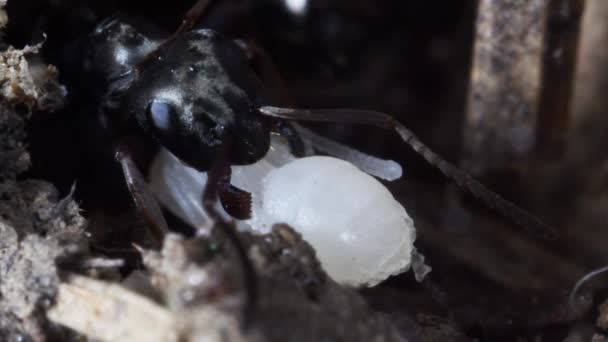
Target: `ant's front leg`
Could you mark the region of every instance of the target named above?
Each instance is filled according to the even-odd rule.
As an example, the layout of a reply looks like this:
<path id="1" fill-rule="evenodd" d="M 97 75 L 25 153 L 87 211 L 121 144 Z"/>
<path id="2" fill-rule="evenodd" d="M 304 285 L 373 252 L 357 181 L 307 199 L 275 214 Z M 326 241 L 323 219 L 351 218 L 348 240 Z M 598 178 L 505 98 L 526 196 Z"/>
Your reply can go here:
<path id="1" fill-rule="evenodd" d="M 149 226 L 158 246 L 162 245 L 163 240 L 169 229 L 158 203 L 149 189 L 143 176 L 136 165 L 130 151 L 127 146 L 123 144 L 119 144 L 116 149 L 115 159 L 120 163 L 127 186 L 138 211 L 144 219 L 148 226 Z"/>
<path id="2" fill-rule="evenodd" d="M 203 192 L 202 200 L 203 206 L 209 217 L 213 220 L 214 226 L 219 227 L 229 240 L 231 244 L 235 247 L 243 272 L 246 294 L 246 302 L 243 308 L 243 327 L 247 328 L 252 321 L 257 301 L 257 281 L 254 268 L 249 258 L 248 254 L 237 233 L 235 224 L 232 222 L 227 222 L 217 210 L 216 205 L 218 197 L 222 199 L 222 192 L 227 190 L 226 184 L 229 184 L 230 174 L 230 165 L 228 159 L 228 153 L 230 145 L 230 139 L 227 136 L 218 151 L 216 155 L 211 169 L 208 173 L 208 178 L 207 183 Z M 247 193 L 249 196 L 249 205 L 251 195 Z"/>

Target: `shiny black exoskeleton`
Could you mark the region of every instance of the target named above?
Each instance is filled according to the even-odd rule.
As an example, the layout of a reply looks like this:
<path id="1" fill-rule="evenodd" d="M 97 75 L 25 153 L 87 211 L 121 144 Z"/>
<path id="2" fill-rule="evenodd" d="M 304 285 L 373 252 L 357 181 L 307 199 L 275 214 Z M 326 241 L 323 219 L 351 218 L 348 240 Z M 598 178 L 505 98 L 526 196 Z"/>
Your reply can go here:
<path id="1" fill-rule="evenodd" d="M 219 147 L 229 134 L 232 138 L 228 160 L 233 165 L 251 164 L 263 157 L 269 148 L 270 120 L 259 113 L 258 108 L 267 102 L 268 96 L 263 92 L 266 88 L 250 66 L 245 51 L 240 46 L 216 32 L 204 29 L 187 32 L 176 36 L 162 43 L 146 37 L 132 26 L 118 20 L 109 20 L 99 25 L 91 38 L 95 43 L 91 59 L 87 63 L 97 69 L 93 71 L 106 78 L 107 92 L 105 107 L 101 114 L 108 126 L 117 129 L 128 118 L 135 118 L 140 127 L 184 162 L 202 171 L 209 170 Z"/>

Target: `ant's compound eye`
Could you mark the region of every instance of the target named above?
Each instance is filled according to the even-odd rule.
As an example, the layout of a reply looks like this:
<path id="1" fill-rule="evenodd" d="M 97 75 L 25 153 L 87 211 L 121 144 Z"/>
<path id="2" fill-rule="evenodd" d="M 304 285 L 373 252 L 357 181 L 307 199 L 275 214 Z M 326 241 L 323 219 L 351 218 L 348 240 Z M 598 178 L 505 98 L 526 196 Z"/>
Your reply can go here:
<path id="1" fill-rule="evenodd" d="M 176 115 L 174 106 L 172 104 L 165 102 L 161 100 L 154 100 L 149 103 L 147 110 L 147 115 L 153 126 L 158 130 L 162 132 L 168 131 L 172 125 L 172 120 L 174 120 L 174 116 Z"/>

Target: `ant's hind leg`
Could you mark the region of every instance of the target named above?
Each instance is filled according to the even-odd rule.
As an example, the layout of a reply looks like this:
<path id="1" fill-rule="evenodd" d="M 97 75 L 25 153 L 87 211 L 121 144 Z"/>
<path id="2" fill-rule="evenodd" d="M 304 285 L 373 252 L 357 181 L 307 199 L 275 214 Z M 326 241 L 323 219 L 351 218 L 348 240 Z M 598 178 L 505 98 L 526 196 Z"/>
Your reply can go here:
<path id="1" fill-rule="evenodd" d="M 198 0 L 186 13 L 179 27 L 174 34 L 174 36 L 188 31 L 192 30 L 197 23 L 198 23 L 205 13 L 209 6 L 214 0 Z"/>
<path id="2" fill-rule="evenodd" d="M 294 102 L 287 89 L 288 89 L 276 65 L 265 51 L 265 50 L 253 42 L 237 39 L 233 42 L 242 49 L 246 56 L 252 68 L 254 69 L 258 76 L 264 83 L 278 94 L 278 99 L 282 105 L 293 106 Z"/>
<path id="3" fill-rule="evenodd" d="M 138 211 L 151 229 L 152 234 L 160 247 L 162 243 L 165 235 L 168 233 L 169 229 L 158 203 L 149 189 L 143 176 L 136 165 L 129 150 L 124 146 L 119 146 L 116 151 L 115 158 L 120 164 L 122 169 L 127 186 Z"/>
<path id="4" fill-rule="evenodd" d="M 271 117 L 294 120 L 330 122 L 339 123 L 350 123 L 370 125 L 395 131 L 409 147 L 425 159 L 429 164 L 437 169 L 446 177 L 454 182 L 461 188 L 520 227 L 548 239 L 557 239 L 557 232 L 538 218 L 525 211 L 487 188 L 465 172 L 446 161 L 421 142 L 411 131 L 388 114 L 373 111 L 346 109 L 319 109 L 311 110 L 305 109 L 283 108 L 266 106 L 257 109 L 263 114 Z"/>

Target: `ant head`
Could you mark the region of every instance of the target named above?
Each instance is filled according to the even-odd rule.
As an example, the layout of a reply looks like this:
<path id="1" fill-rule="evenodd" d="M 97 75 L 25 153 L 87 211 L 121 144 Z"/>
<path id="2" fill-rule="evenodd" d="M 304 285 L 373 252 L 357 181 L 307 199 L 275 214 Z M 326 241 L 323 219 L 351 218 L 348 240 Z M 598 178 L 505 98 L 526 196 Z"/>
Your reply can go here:
<path id="1" fill-rule="evenodd" d="M 183 161 L 200 170 L 208 169 L 219 147 L 227 135 L 231 135 L 232 141 L 229 159 L 232 164 L 250 164 L 264 156 L 269 147 L 269 129 L 265 118 L 259 115 L 248 95 L 243 88 L 234 84 L 228 72 L 218 56 L 217 49 L 224 41 L 211 31 L 201 30 L 184 34 L 173 38 L 162 45 L 149 56 L 137 68 L 137 76 L 126 97 L 123 109 L 131 112 L 144 130 L 151 134 L 164 146 Z"/>

